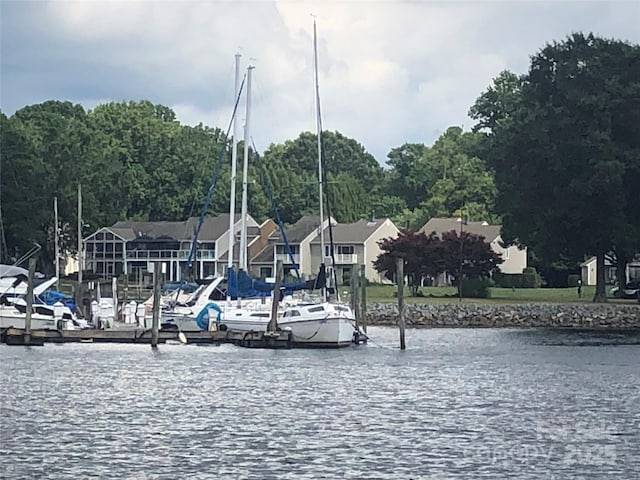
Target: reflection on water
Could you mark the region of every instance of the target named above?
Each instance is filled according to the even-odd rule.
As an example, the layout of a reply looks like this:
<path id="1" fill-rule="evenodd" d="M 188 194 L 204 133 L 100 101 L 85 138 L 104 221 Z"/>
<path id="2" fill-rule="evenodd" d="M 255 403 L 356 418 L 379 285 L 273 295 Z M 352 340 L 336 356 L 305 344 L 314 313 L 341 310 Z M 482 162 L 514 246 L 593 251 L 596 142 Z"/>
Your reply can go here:
<path id="1" fill-rule="evenodd" d="M 303 350 L 278 351 L 241 349 L 234 347 L 161 346 L 156 354 L 148 346 L 83 344 L 29 348 L 0 346 L 0 407 L 2 415 L 0 473 L 5 478 L 257 479 L 378 478 L 634 478 L 640 468 L 640 333 L 631 331 L 612 333 L 581 331 L 466 329 L 407 330 L 408 351 L 399 352 L 396 329 L 372 327 L 372 344 L 335 351 Z"/>

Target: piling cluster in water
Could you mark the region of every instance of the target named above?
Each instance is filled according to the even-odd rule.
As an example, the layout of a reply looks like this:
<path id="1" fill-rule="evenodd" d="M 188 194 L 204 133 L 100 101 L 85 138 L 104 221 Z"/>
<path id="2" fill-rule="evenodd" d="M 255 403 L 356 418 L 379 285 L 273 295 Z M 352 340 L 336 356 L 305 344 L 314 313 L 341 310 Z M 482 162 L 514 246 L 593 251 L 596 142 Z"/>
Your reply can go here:
<path id="1" fill-rule="evenodd" d="M 631 305 L 593 304 L 488 304 L 461 303 L 457 304 L 406 304 L 405 317 L 408 326 L 442 327 L 564 327 L 587 328 L 640 328 L 640 306 Z M 398 321 L 398 305 L 390 303 L 377 303 L 368 305 L 367 316 L 367 323 L 373 325 L 395 325 Z"/>

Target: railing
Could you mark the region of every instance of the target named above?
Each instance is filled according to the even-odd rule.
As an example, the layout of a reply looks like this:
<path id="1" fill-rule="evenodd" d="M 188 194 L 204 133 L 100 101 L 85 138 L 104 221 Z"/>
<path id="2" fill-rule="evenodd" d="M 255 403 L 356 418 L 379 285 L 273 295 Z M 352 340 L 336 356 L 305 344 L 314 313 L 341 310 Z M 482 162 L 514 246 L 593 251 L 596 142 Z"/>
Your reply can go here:
<path id="1" fill-rule="evenodd" d="M 350 265 L 357 264 L 357 254 L 341 254 L 335 253 L 335 260 L 336 264 L 346 264 Z M 331 256 L 327 256 L 325 262 L 327 264 L 331 264 L 332 260 Z"/>
<path id="2" fill-rule="evenodd" d="M 126 253 L 127 260 L 152 260 L 156 259 L 169 260 L 187 260 L 189 256 L 189 250 L 128 250 Z M 124 260 L 122 252 L 96 252 L 87 253 L 91 259 L 104 260 Z M 212 260 L 216 259 L 215 250 L 197 250 L 195 256 L 195 260 L 204 260 L 208 259 Z"/>

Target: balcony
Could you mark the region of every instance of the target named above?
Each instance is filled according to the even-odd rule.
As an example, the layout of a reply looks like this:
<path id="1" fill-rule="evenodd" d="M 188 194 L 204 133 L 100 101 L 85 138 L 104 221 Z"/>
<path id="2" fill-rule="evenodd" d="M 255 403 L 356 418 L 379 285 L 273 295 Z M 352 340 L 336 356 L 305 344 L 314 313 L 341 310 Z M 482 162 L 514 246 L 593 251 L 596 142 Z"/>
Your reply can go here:
<path id="1" fill-rule="evenodd" d="M 126 252 L 127 254 L 127 260 L 137 261 L 138 260 L 181 260 L 186 261 L 189 257 L 189 250 L 131 250 Z M 215 250 L 197 250 L 194 258 L 197 260 L 215 260 Z M 101 258 L 97 253 L 95 258 Z"/>
<path id="2" fill-rule="evenodd" d="M 335 260 L 336 264 L 351 265 L 358 263 L 358 258 L 357 254 L 341 254 L 335 253 Z M 325 263 L 330 265 L 332 262 L 331 256 L 327 256 L 325 259 Z"/>

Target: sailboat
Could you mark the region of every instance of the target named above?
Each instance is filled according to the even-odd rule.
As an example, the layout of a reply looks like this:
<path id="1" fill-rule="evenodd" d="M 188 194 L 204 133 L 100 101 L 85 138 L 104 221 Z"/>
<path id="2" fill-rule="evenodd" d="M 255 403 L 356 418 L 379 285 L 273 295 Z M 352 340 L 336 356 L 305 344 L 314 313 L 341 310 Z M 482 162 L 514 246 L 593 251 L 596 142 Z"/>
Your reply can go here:
<path id="1" fill-rule="evenodd" d="M 327 347 L 332 348 L 350 346 L 357 334 L 354 326 L 355 318 L 353 312 L 348 305 L 338 304 L 327 301 L 325 279 L 322 278 L 322 301 L 318 302 L 313 301 L 308 297 L 301 299 L 288 298 L 284 300 L 277 321 L 278 328 L 292 331 L 293 345 L 307 347 Z M 266 330 L 271 316 L 270 308 L 250 308 L 242 307 L 222 310 L 220 323 L 233 330 Z M 316 118 L 318 157 L 319 209 L 320 227 L 321 253 L 324 257 L 325 244 L 324 239 L 324 200 L 322 166 L 322 146 L 321 137 L 322 131 L 320 109 L 316 24 L 314 20 L 314 63 L 316 102 Z M 322 261 L 319 276 L 324 277 L 325 265 Z"/>
<path id="2" fill-rule="evenodd" d="M 225 290 L 219 301 L 211 301 L 216 290 L 222 293 L 222 278 L 217 278 L 201 291 L 183 307 L 176 309 L 169 315 L 162 313 L 163 322 L 168 321 L 183 331 L 203 330 L 215 324 L 215 328 L 243 331 L 267 331 L 272 314 L 271 293 L 275 285 L 251 279 L 247 273 L 246 242 L 246 228 L 241 227 L 239 271 L 235 273 L 231 259 L 233 240 L 230 225 L 229 260 Z M 353 344 L 356 331 L 354 327 L 355 318 L 350 306 L 327 302 L 326 291 L 325 265 L 323 261 L 317 279 L 292 285 L 283 285 L 282 294 L 289 293 L 294 290 L 308 289 L 315 286 L 322 287 L 322 302 L 313 301 L 308 295 L 299 299 L 288 295 L 282 300 L 276 323 L 280 329 L 292 331 L 293 345 L 312 347 L 344 347 Z M 317 121 L 320 225 L 324 224 L 321 129 L 317 60 L 316 26 L 314 21 L 314 69 L 315 73 Z M 247 110 L 245 127 L 244 164 L 241 220 L 246 217 L 247 170 L 251 96 L 251 80 L 252 66 L 247 71 Z M 231 218 L 235 216 L 234 203 L 235 157 L 232 156 L 232 191 L 230 208 Z M 324 256 L 324 233 L 321 227 L 321 249 Z M 239 283 L 244 284 L 244 288 L 239 288 Z M 235 139 L 232 147 L 235 153 Z"/>

